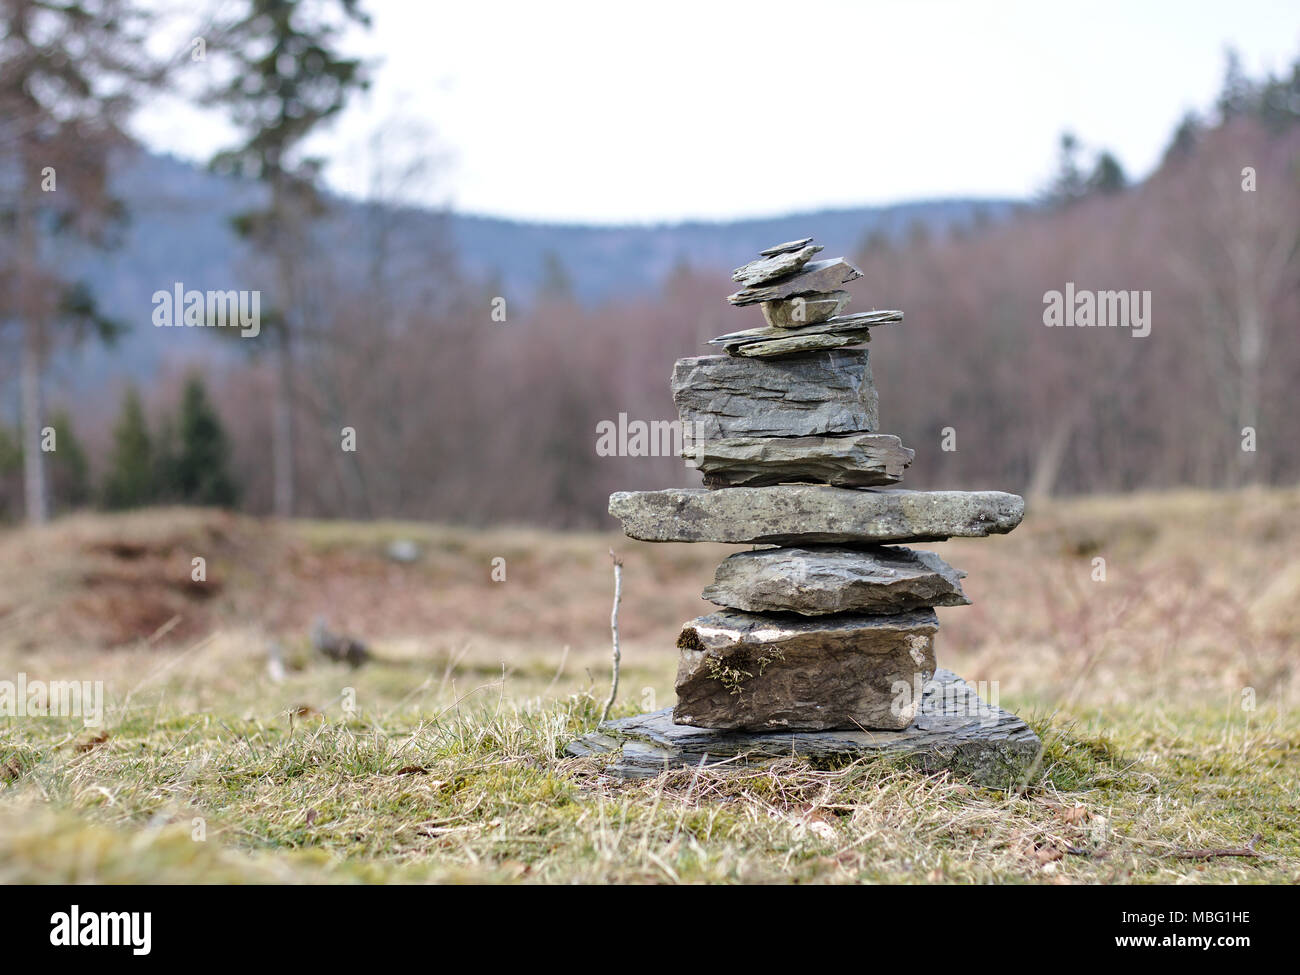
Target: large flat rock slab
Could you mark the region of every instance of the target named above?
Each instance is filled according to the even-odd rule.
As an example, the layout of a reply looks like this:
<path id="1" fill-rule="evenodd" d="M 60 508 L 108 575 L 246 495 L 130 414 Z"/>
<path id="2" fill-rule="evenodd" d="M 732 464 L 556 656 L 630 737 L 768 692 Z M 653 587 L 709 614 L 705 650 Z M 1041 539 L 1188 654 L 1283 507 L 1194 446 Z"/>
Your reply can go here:
<path id="1" fill-rule="evenodd" d="M 711 440 L 745 436 L 790 437 L 874 431 L 878 425 L 877 398 L 866 350 L 838 350 L 810 353 L 792 358 L 771 361 L 747 360 L 724 355 L 689 357 L 676 361 L 671 381 L 673 400 L 684 428 L 695 439 Z"/>
<path id="2" fill-rule="evenodd" d="M 821 619 L 765 615 L 726 610 L 687 622 L 676 644 L 681 651 L 675 687 L 678 700 L 672 716 L 675 723 L 717 729 L 771 730 L 902 729 L 912 723 L 919 703 L 911 690 L 929 680 L 935 669 L 934 638 L 939 626 L 935 614 L 929 609 L 890 615 L 843 615 Z"/>
<path id="3" fill-rule="evenodd" d="M 844 613 L 897 613 L 924 607 L 965 605 L 970 603 L 959 584 L 965 573 L 947 564 L 934 553 L 899 547 L 869 547 L 818 546 L 803 548 L 776 548 L 739 552 L 725 559 L 716 570 L 714 583 L 702 591 L 703 598 L 727 608 L 760 613 L 795 613 L 810 616 Z"/>
<path id="4" fill-rule="evenodd" d="M 848 487 L 880 486 L 899 482 L 915 455 L 894 435 L 865 433 L 818 437 L 747 437 L 720 439 L 696 444 L 682 454 L 703 473 L 705 487 L 716 488 L 806 482 Z"/>
<path id="5" fill-rule="evenodd" d="M 739 487 L 716 491 L 705 488 L 612 493 L 608 512 L 620 520 L 628 537 L 655 542 L 714 542 L 746 544 L 880 543 L 938 541 L 953 537 L 977 537 L 1012 531 L 1024 517 L 1024 502 L 1020 496 L 994 491 L 912 491 L 900 489 L 853 489 L 814 485 L 779 485 L 766 487 Z"/>
<path id="6" fill-rule="evenodd" d="M 940 668 L 924 688 L 919 713 L 910 727 L 899 731 L 747 732 L 711 730 L 672 723 L 672 708 L 606 722 L 595 732 L 568 744 L 566 753 L 577 756 L 610 755 L 613 759 L 605 771 L 620 778 L 649 778 L 672 768 L 710 766 L 746 767 L 798 755 L 820 765 L 839 765 L 868 757 L 905 762 L 927 772 L 947 770 L 991 789 L 1017 788 L 1034 765 L 1042 745 L 1037 735 L 1016 715 L 985 703 L 971 687 L 953 672 Z"/>

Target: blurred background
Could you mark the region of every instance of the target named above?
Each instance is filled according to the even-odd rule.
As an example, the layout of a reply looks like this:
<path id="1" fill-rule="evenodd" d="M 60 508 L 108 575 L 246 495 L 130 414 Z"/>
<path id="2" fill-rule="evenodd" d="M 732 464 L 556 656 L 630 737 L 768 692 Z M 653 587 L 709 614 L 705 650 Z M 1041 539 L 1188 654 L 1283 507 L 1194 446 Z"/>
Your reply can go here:
<path id="1" fill-rule="evenodd" d="M 599 423 L 674 418 L 667 382 L 675 358 L 707 352 L 706 339 L 759 323 L 756 310 L 729 307 L 730 272 L 766 246 L 809 234 L 862 267 L 852 309 L 903 308 L 905 325 L 880 330 L 870 348 L 883 428 L 917 451 L 904 486 L 1010 490 L 1029 496 L 1029 517 L 1014 537 L 952 547 L 975 606 L 944 612 L 944 660 L 1056 701 L 1109 659 L 1115 677 L 1091 688 L 1292 688 L 1300 574 L 1294 546 L 1300 437 L 1300 11 L 1285 3 L 1052 6 L 948 3 L 678 5 L 642 18 L 602 4 L 480 6 L 339 0 L 106 1 L 77 4 L 0 0 L 0 520 L 0 650 L 148 648 L 221 634 L 257 668 L 278 639 L 301 648 L 316 617 L 454 671 L 472 643 L 489 673 L 533 658 L 544 683 L 585 654 L 604 670 L 610 546 L 629 559 L 623 637 L 643 685 L 669 693 L 676 627 L 709 608 L 697 595 L 725 547 L 631 544 L 605 513 L 610 491 L 699 484 L 676 456 L 601 456 Z M 1069 286 L 1150 293 L 1149 330 L 1043 327 L 1044 297 Z M 256 335 L 210 321 L 208 293 L 258 299 Z M 179 290 L 206 296 L 192 321 L 159 303 Z M 1112 585 L 1098 586 L 1096 559 L 1109 560 Z"/>
<path id="2" fill-rule="evenodd" d="M 871 350 L 884 427 L 917 451 L 909 485 L 1004 489 L 1041 495 L 1295 483 L 1299 472 L 1300 367 L 1300 12 L 1288 4 L 1039 7 L 1028 4 L 817 4 L 796 13 L 777 3 L 680 8 L 646 22 L 599 5 L 493 7 L 328 0 L 47 4 L 5 0 L 0 93 L 0 518 L 37 521 L 85 508 L 212 503 L 254 514 L 605 528 L 610 490 L 695 483 L 677 459 L 598 457 L 595 428 L 601 420 L 673 418 L 666 380 L 675 357 L 704 353 L 703 339 L 755 324 L 756 312 L 728 307 L 729 271 L 768 244 L 809 234 L 862 267 L 852 308 L 903 308 L 907 324 L 879 334 Z M 1065 287 L 1151 291 L 1152 331 L 1043 328 L 1043 295 Z M 260 292 L 261 334 L 243 338 L 233 328 L 154 327 L 154 293 L 184 290 Z M 23 451 L 52 428 L 57 449 Z M 356 430 L 356 451 L 340 450 L 342 428 Z M 941 450 L 943 428 L 955 429 L 957 450 Z"/>

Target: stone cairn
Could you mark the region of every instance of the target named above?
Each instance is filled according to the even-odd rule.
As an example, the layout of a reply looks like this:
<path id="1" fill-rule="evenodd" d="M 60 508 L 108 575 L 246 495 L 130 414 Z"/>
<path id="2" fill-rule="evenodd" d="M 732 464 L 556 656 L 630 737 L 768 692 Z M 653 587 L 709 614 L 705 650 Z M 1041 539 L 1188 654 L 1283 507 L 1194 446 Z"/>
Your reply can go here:
<path id="1" fill-rule="evenodd" d="M 1003 492 L 911 491 L 894 488 L 915 455 L 895 436 L 878 432 L 877 397 L 864 344 L 876 326 L 903 322 L 900 310 L 844 314 L 850 296 L 842 287 L 862 273 L 843 258 L 813 260 L 822 249 L 809 238 L 776 245 L 732 274 L 741 289 L 727 299 L 733 306 L 759 305 L 766 325 L 711 339 L 725 354 L 678 359 L 671 381 L 673 399 L 688 439 L 684 456 L 703 473 L 704 488 L 614 493 L 608 508 L 633 539 L 658 542 L 722 542 L 763 546 L 728 556 L 702 595 L 722 609 L 686 623 L 680 636 L 675 708 L 612 722 L 568 748 L 575 755 L 619 750 L 616 774 L 650 775 L 666 766 L 746 756 L 896 754 L 929 767 L 956 767 L 998 786 L 1021 773 L 1038 752 L 1038 740 L 1019 718 L 985 704 L 959 677 L 935 667 L 934 640 L 939 625 L 933 607 L 969 604 L 959 582 L 965 574 L 930 553 L 898 545 L 1010 532 L 1023 517 L 1023 499 Z"/>

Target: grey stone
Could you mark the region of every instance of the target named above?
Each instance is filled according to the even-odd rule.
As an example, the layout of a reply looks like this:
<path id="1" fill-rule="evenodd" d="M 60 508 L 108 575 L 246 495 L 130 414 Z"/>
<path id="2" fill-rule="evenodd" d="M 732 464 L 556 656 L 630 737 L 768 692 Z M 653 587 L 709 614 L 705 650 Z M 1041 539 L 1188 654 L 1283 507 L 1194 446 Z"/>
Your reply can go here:
<path id="1" fill-rule="evenodd" d="M 912 491 L 900 489 L 851 489 L 814 485 L 780 485 L 709 490 L 705 488 L 613 493 L 610 498 L 609 513 L 622 521 L 626 535 L 644 541 L 715 542 L 746 544 L 878 543 L 940 541 L 953 536 L 976 537 L 1012 531 L 1024 516 L 1024 501 L 1020 496 L 994 491 Z"/>
<path id="2" fill-rule="evenodd" d="M 732 276 L 733 281 L 745 286 L 753 286 L 767 283 L 795 273 L 805 266 L 813 256 L 824 249 L 821 245 L 809 244 L 798 249 L 780 252 L 774 255 L 763 257 L 734 270 Z"/>
<path id="3" fill-rule="evenodd" d="M 676 644 L 681 651 L 675 687 L 678 700 L 672 716 L 676 723 L 708 728 L 753 730 L 902 729 L 912 723 L 920 700 L 910 691 L 930 679 L 935 669 L 933 644 L 939 621 L 929 609 L 893 615 L 842 616 L 820 619 L 769 616 L 726 610 L 687 622 Z"/>
<path id="4" fill-rule="evenodd" d="M 394 539 L 385 547 L 385 554 L 390 560 L 401 563 L 413 563 L 419 560 L 421 553 L 419 545 L 411 539 Z"/>
<path id="5" fill-rule="evenodd" d="M 806 333 L 785 338 L 726 347 L 728 355 L 744 358 L 763 359 L 783 357 L 804 352 L 845 348 L 864 344 L 870 341 L 870 332 L 865 329 L 856 332 Z"/>
<path id="6" fill-rule="evenodd" d="M 883 324 L 901 323 L 903 316 L 901 311 L 873 311 L 844 316 L 833 316 L 819 324 L 800 329 L 796 335 L 791 328 L 779 329 L 783 334 L 761 339 L 754 333 L 778 331 L 775 327 L 763 330 L 754 329 L 744 338 L 724 345 L 728 354 L 744 357 L 760 358 L 782 356 L 804 351 L 840 348 L 861 344 L 870 341 L 870 328 Z"/>
<path id="7" fill-rule="evenodd" d="M 834 317 L 823 322 L 804 325 L 758 327 L 725 334 L 709 340 L 708 344 L 729 347 L 752 343 L 781 339 L 807 334 L 821 334 L 841 332 L 854 332 L 881 325 L 902 323 L 903 312 L 895 310 L 881 310 Z"/>
<path id="8" fill-rule="evenodd" d="M 762 257 L 771 256 L 789 251 L 797 250 L 809 244 L 814 238 L 811 237 L 801 239 L 787 242 L 764 249 L 759 252 Z"/>
<path id="9" fill-rule="evenodd" d="M 834 258 L 807 263 L 799 272 L 769 283 L 742 290 L 728 297 L 727 301 L 734 305 L 745 305 L 788 298 L 796 295 L 837 290 L 840 286 L 861 276 L 861 271 L 842 258 Z"/>
<path id="10" fill-rule="evenodd" d="M 716 570 L 714 583 L 701 593 L 705 599 L 727 608 L 751 612 L 790 612 L 811 616 L 841 613 L 896 613 L 926 607 L 970 604 L 959 583 L 966 573 L 947 564 L 934 553 L 899 547 L 860 548 L 823 546 L 803 548 L 778 548 L 739 552 L 725 559 Z"/>
<path id="11" fill-rule="evenodd" d="M 701 442 L 682 453 L 704 474 L 704 484 L 710 488 L 765 485 L 796 482 L 824 483 L 842 487 L 863 487 L 897 483 L 915 455 L 894 435 L 865 433 L 822 437 L 740 437 Z"/>
<path id="12" fill-rule="evenodd" d="M 866 758 L 905 763 L 927 774 L 947 770 L 990 789 L 1004 790 L 1021 787 L 1035 767 L 1043 745 L 1024 720 L 1007 711 L 984 703 L 970 686 L 950 670 L 937 669 L 931 681 L 924 685 L 920 710 L 912 726 L 900 731 L 750 732 L 705 729 L 672 723 L 672 708 L 605 722 L 596 732 L 570 742 L 565 751 L 572 756 L 611 756 L 605 773 L 627 779 L 651 777 L 670 769 L 708 767 L 744 770 L 797 755 L 819 764 L 839 765 Z"/>
<path id="13" fill-rule="evenodd" d="M 673 399 L 684 428 L 695 439 L 709 440 L 741 436 L 803 436 L 872 431 L 878 426 L 877 397 L 865 350 L 835 350 L 770 361 L 748 360 L 719 355 L 686 358 L 676 361 L 671 382 Z"/>
<path id="14" fill-rule="evenodd" d="M 838 314 L 848 305 L 851 296 L 848 291 L 838 290 L 830 292 L 817 293 L 776 301 L 763 302 L 760 306 L 764 319 L 769 327 L 782 329 L 795 328 L 821 323 Z"/>
<path id="15" fill-rule="evenodd" d="M 847 330 L 854 330 L 860 327 L 866 327 L 884 324 L 897 324 L 903 321 L 903 312 L 899 310 L 872 310 L 849 315 L 835 316 L 827 320 L 824 324 L 824 329 L 828 331 Z"/>

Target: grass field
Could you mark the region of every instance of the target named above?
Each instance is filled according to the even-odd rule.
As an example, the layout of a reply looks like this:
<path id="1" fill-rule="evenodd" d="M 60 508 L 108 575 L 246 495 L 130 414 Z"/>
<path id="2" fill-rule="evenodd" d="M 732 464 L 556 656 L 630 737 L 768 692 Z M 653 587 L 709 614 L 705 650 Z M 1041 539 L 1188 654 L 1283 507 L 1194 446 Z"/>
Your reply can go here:
<path id="1" fill-rule="evenodd" d="M 103 724 L 62 717 L 0 717 L 0 882 L 486 882 L 1300 882 L 1300 490 L 1222 494 L 1181 493 L 1064 501 L 1034 508 L 1012 536 L 929 545 L 967 573 L 972 606 L 939 610 L 938 660 L 969 679 L 996 682 L 1001 705 L 1026 717 L 1047 743 L 1039 776 L 1013 795 L 875 762 L 820 769 L 795 761 L 755 769 L 680 771 L 630 785 L 603 776 L 601 761 L 562 758 L 564 743 L 593 727 L 609 683 L 610 547 L 624 559 L 621 715 L 671 703 L 677 627 L 710 608 L 697 595 L 730 547 L 650 545 L 611 535 L 467 530 L 415 524 L 272 522 L 188 509 L 67 518 L 44 530 L 0 530 L 0 679 L 103 681 Z M 306 636 L 315 616 L 368 641 L 377 659 L 356 670 L 312 656 Z M 415 540 L 421 555 L 408 565 L 384 557 L 392 539 Z M 192 580 L 193 558 L 205 559 L 206 581 Z M 494 559 L 504 559 L 505 581 L 493 581 Z M 273 645 L 284 667 L 268 666 Z"/>

